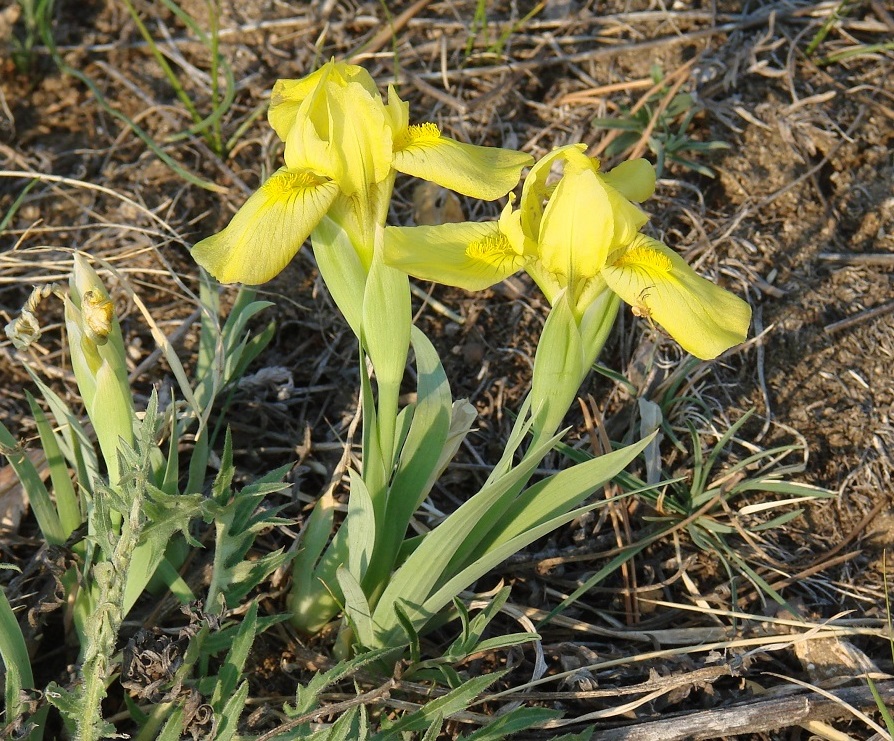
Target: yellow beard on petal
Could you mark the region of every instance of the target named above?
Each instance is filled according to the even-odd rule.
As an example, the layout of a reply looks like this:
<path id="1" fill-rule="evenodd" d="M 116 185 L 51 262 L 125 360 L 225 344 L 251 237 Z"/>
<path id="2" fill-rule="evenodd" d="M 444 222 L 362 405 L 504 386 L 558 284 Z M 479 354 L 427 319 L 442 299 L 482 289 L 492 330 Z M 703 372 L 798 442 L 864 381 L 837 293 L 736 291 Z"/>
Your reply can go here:
<path id="1" fill-rule="evenodd" d="M 631 309 L 634 316 L 646 319 L 652 324 L 652 309 L 649 304 L 649 300 L 657 284 L 663 282 L 672 271 L 672 262 L 668 256 L 648 246 L 643 238 L 638 238 L 631 246 L 617 252 L 610 257 L 609 264 L 613 267 L 619 269 L 626 269 L 638 275 L 643 280 L 648 281 L 648 285 L 641 289 L 635 300 L 631 301 Z"/>
<path id="2" fill-rule="evenodd" d="M 414 145 L 431 143 L 436 142 L 440 139 L 441 132 L 438 126 L 430 121 L 420 124 L 409 125 L 397 138 L 394 144 L 394 149 L 398 151 L 403 150 Z"/>
<path id="3" fill-rule="evenodd" d="M 644 269 L 653 272 L 669 274 L 672 268 L 672 263 L 669 257 L 642 244 L 638 244 L 621 251 L 614 259 L 610 258 L 609 262 L 616 268 Z"/>
<path id="4" fill-rule="evenodd" d="M 466 249 L 466 255 L 471 259 L 497 267 L 504 266 L 508 260 L 515 269 L 520 269 L 524 263 L 524 257 L 514 250 L 506 236 L 501 233 L 487 236 L 468 245 Z"/>
<path id="5" fill-rule="evenodd" d="M 303 188 L 313 188 L 327 181 L 328 179 L 306 170 L 301 171 L 284 171 L 271 177 L 262 187 L 266 191 L 274 198 L 285 195 L 293 191 Z"/>

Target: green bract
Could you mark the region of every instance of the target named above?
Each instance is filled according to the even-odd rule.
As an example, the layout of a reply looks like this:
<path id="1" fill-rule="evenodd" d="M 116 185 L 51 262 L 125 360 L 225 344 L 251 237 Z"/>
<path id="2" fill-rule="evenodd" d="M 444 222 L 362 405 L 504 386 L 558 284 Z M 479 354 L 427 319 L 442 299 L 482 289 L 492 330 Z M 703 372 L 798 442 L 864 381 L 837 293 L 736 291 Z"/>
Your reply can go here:
<path id="1" fill-rule="evenodd" d="M 443 136 L 434 124 L 409 125 L 408 107 L 391 87 L 386 106 L 369 74 L 359 66 L 332 61 L 304 79 L 278 81 L 272 91 L 269 122 L 285 145 L 285 167 L 278 169 L 245 204 L 223 231 L 196 244 L 192 256 L 220 281 L 256 284 L 270 280 L 284 268 L 327 213 L 347 233 L 368 271 L 375 251 L 375 225 L 385 222 L 395 171 L 418 176 L 473 197 L 492 199 L 504 195 L 517 184 L 522 168 L 532 162 L 531 156 L 515 151 L 463 144 Z"/>

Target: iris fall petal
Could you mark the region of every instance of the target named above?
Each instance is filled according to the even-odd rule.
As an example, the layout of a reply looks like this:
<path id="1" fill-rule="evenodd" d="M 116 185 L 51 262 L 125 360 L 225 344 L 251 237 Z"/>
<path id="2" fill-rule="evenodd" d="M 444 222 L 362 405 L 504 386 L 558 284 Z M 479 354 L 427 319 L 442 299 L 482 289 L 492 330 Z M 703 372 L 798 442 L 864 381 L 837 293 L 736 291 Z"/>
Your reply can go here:
<path id="1" fill-rule="evenodd" d="M 396 143 L 394 155 L 394 166 L 398 171 L 430 181 L 468 196 L 492 201 L 504 195 L 517 185 L 521 169 L 534 161 L 530 155 L 511 150 L 467 144 L 442 136 L 434 124 L 409 127 L 400 145 Z"/>
<path id="2" fill-rule="evenodd" d="M 636 313 L 650 318 L 659 324 L 688 352 L 702 359 L 710 359 L 745 340 L 751 317 L 751 308 L 746 302 L 700 276 L 675 252 L 662 243 L 640 234 L 629 247 L 611 257 L 610 262 L 602 272 L 608 286 L 633 307 Z"/>
<path id="3" fill-rule="evenodd" d="M 387 264 L 420 279 L 456 286 L 472 291 L 481 290 L 499 282 L 523 267 L 525 258 L 512 247 L 508 238 L 501 233 L 496 222 L 475 223 L 466 222 L 433 226 L 403 227 L 386 227 L 385 232 L 385 260 Z"/>
<path id="4" fill-rule="evenodd" d="M 268 179 L 242 206 L 224 230 L 197 243 L 192 250 L 193 258 L 218 280 L 223 283 L 239 282 L 254 285 L 268 281 L 281 271 L 295 255 L 312 230 L 329 208 L 338 193 L 338 185 L 308 171 L 292 171 L 283 167 Z"/>

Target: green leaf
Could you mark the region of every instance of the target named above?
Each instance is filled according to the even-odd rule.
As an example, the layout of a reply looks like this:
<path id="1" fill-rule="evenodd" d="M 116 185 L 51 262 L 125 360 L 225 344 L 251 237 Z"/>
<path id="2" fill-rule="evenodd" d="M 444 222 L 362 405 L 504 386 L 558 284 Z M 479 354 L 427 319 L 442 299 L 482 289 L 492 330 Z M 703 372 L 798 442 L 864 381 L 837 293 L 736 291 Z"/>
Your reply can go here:
<path id="1" fill-rule="evenodd" d="M 179 432 L 176 417 L 176 405 L 172 399 L 169 409 L 169 421 L 167 428 L 170 432 L 170 438 L 168 442 L 168 454 L 164 461 L 165 465 L 157 485 L 168 495 L 176 495 L 179 491 Z"/>
<path id="2" fill-rule="evenodd" d="M 885 703 L 879 692 L 875 683 L 872 678 L 867 675 L 865 678 L 880 714 L 884 722 L 889 735 L 894 736 L 894 718 Z"/>
<path id="3" fill-rule="evenodd" d="M 451 395 L 446 375 L 434 348 L 421 331 L 414 327 L 411 334 L 416 357 L 418 402 L 413 414 L 409 432 L 398 456 L 397 469 L 390 487 L 381 524 L 377 522 L 376 547 L 364 585 L 373 590 L 388 579 L 393 569 L 410 520 L 431 489 L 440 473 L 455 453 L 470 425 L 455 431 L 448 443 L 448 437 L 451 433 Z"/>
<path id="4" fill-rule="evenodd" d="M 422 741 L 436 741 L 440 733 L 443 726 L 443 718 L 439 715 L 433 718 L 429 727 L 421 740 Z"/>
<path id="5" fill-rule="evenodd" d="M 565 293 L 554 305 L 547 318 L 536 351 L 531 386 L 531 406 L 535 420 L 534 429 L 535 443 L 540 441 L 543 435 L 552 435 L 561 423 L 588 369 L 584 367 L 580 330 Z"/>
<path id="6" fill-rule="evenodd" d="M 394 607 L 396 616 L 401 626 L 405 633 L 409 651 L 411 664 L 419 664 L 421 657 L 421 652 L 420 637 L 415 627 L 400 603 L 396 603 Z"/>
<path id="7" fill-rule="evenodd" d="M 34 688 L 34 680 L 28 652 L 22 632 L 3 589 L 0 589 L 0 658 L 5 669 L 5 683 L 4 692 L 6 713 L 3 718 L 4 725 L 10 723 L 21 715 L 25 710 L 25 706 L 21 701 L 20 690 Z M 29 741 L 40 741 L 43 736 L 43 721 L 46 715 L 47 709 L 43 708 L 38 715 L 30 719 L 36 726 L 25 739 Z"/>
<path id="8" fill-rule="evenodd" d="M 280 548 L 257 559 L 248 561 L 242 560 L 229 570 L 230 582 L 226 584 L 223 591 L 226 602 L 229 607 L 235 607 L 253 590 L 257 588 L 268 576 L 277 570 L 286 566 L 294 558 L 294 553 L 288 552 Z"/>
<path id="9" fill-rule="evenodd" d="M 228 699 L 220 715 L 215 741 L 229 741 L 234 738 L 239 726 L 239 720 L 245 706 L 249 689 L 248 681 L 244 681 L 239 687 L 237 691 Z"/>
<path id="10" fill-rule="evenodd" d="M 365 734 L 361 730 L 359 720 L 360 706 L 355 705 L 347 711 L 339 716 L 332 726 L 322 731 L 320 735 L 315 734 L 312 738 L 313 741 L 361 741 L 368 736 L 368 727 Z"/>
<path id="11" fill-rule="evenodd" d="M 411 335 L 417 372 L 417 404 L 408 436 L 400 453 L 398 467 L 389 493 L 388 514 L 395 517 L 398 522 L 407 521 L 424 500 L 433 485 L 440 467 L 448 462 L 443 459 L 451 422 L 452 397 L 446 374 L 434 347 L 425 335 L 417 327 L 412 327 Z M 448 448 L 454 453 L 462 438 Z"/>
<path id="12" fill-rule="evenodd" d="M 403 377 L 410 341 L 412 313 L 408 278 L 406 274 L 385 264 L 379 260 L 374 260 L 370 268 L 363 299 L 362 334 L 365 349 L 372 361 L 379 386 L 399 384 Z"/>
<path id="13" fill-rule="evenodd" d="M 460 687 L 447 693 L 443 696 L 430 701 L 420 709 L 396 721 L 387 731 L 381 732 L 373 736 L 373 741 L 389 741 L 400 738 L 402 732 L 427 730 L 435 722 L 440 722 L 441 718 L 447 719 L 454 714 L 466 710 L 477 697 L 490 685 L 504 675 L 505 670 L 491 674 L 472 678 Z"/>
<path id="14" fill-rule="evenodd" d="M 784 525 L 800 516 L 804 510 L 799 508 L 782 514 L 763 523 L 756 525 L 751 525 L 746 528 L 750 531 L 757 532 L 774 529 Z"/>
<path id="15" fill-rule="evenodd" d="M 218 673 L 218 680 L 211 699 L 211 704 L 217 713 L 224 713 L 224 704 L 229 701 L 241 677 L 247 657 L 258 631 L 258 601 L 253 601 L 237 630 L 230 649 Z"/>
<path id="16" fill-rule="evenodd" d="M 575 602 L 580 597 L 620 568 L 626 562 L 643 550 L 652 542 L 649 538 L 643 540 L 625 549 L 590 577 L 567 597 L 537 624 L 538 629 Z"/>
<path id="17" fill-rule="evenodd" d="M 297 686 L 295 706 L 285 704 L 284 711 L 288 717 L 296 717 L 312 711 L 318 706 L 320 695 L 329 687 L 350 676 L 357 671 L 371 664 L 386 660 L 391 657 L 396 659 L 400 654 L 401 650 L 392 648 L 367 650 L 353 658 L 341 661 L 323 673 L 318 673 L 305 685 Z"/>
<path id="18" fill-rule="evenodd" d="M 347 517 L 342 527 L 347 529 L 349 561 L 347 566 L 355 580 L 360 582 L 365 574 L 376 543 L 376 530 L 377 526 L 371 498 L 365 484 L 357 472 L 352 469 L 349 473 L 350 481 L 350 491 Z M 389 521 L 387 527 L 396 527 L 396 524 Z"/>
<path id="19" fill-rule="evenodd" d="M 170 713 L 161 731 L 157 737 L 157 741 L 180 741 L 183 730 L 183 708 L 179 707 L 170 707 Z"/>
<path id="20" fill-rule="evenodd" d="M 785 481 L 758 479 L 756 480 L 746 480 L 735 486 L 735 492 L 754 490 L 766 492 L 780 493 L 808 499 L 816 498 L 825 499 L 837 497 L 837 493 L 827 489 L 807 484 Z"/>
<path id="21" fill-rule="evenodd" d="M 139 543 L 132 555 L 131 567 L 127 572 L 123 607 L 125 616 L 129 612 L 152 578 L 163 559 L 169 543 L 174 534 L 179 531 L 195 546 L 199 545 L 189 534 L 190 522 L 201 515 L 203 497 L 199 494 L 167 495 L 162 489 L 146 484 L 146 496 L 143 503 L 143 511 L 148 521 L 141 534 Z"/>
<path id="22" fill-rule="evenodd" d="M 212 498 L 201 502 L 204 519 L 215 523 L 216 535 L 214 559 L 207 601 L 209 605 L 217 605 L 222 594 L 228 606 L 234 606 L 273 571 L 288 562 L 295 555 L 278 550 L 259 559 L 246 562 L 245 558 L 259 531 L 287 522 L 275 516 L 282 507 L 264 508 L 260 506 L 265 496 L 283 489 L 288 485 L 280 481 L 290 467 L 284 466 L 269 473 L 234 494 L 230 487 L 233 475 L 231 438 L 227 433 L 221 468 L 212 492 Z"/>
<path id="23" fill-rule="evenodd" d="M 482 542 L 478 552 L 484 552 L 569 511 L 598 488 L 605 484 L 638 456 L 655 437 L 654 433 L 637 443 L 596 458 L 585 463 L 575 465 L 543 480 L 530 487 L 514 501 Z"/>
<path id="24" fill-rule="evenodd" d="M 35 420 L 50 473 L 56 503 L 56 507 L 63 533 L 66 538 L 83 522 L 79 500 L 72 483 L 67 465 L 60 448 L 60 436 L 52 428 L 47 418 L 30 393 L 26 392 L 26 397 Z"/>
<path id="25" fill-rule="evenodd" d="M 552 447 L 558 438 L 547 441 L 525 457 L 518 465 L 493 480 L 489 480 L 480 491 L 427 535 L 389 582 L 374 611 L 373 622 L 377 629 L 377 640 L 386 645 L 397 637 L 394 605 L 398 600 L 402 602 L 415 625 L 423 625 L 433 615 L 420 612 L 421 606 L 437 583 L 448 576 L 445 572 L 462 545 L 473 549 L 480 538 L 486 536 L 486 531 L 476 535 L 476 528 L 487 521 L 486 515 L 490 510 L 499 511 L 505 508 L 500 506 L 500 500 L 530 476 L 542 458 Z"/>
<path id="26" fill-rule="evenodd" d="M 235 635 L 241 626 L 241 622 L 237 624 L 229 625 L 204 637 L 200 645 L 203 657 L 214 656 L 230 649 Z M 261 616 L 257 618 L 256 636 L 272 627 L 289 619 L 287 613 L 267 616 Z"/>
<path id="27" fill-rule="evenodd" d="M 620 118 L 594 117 L 591 122 L 595 128 L 601 128 L 613 130 L 632 131 L 640 132 L 642 128 L 639 122 L 632 119 Z"/>
<path id="28" fill-rule="evenodd" d="M 64 401 L 42 381 L 30 367 L 24 367 L 40 391 L 55 419 L 64 443 L 61 449 L 69 463 L 76 470 L 78 483 L 86 491 L 92 494 L 94 480 L 99 476 L 98 459 L 92 443 L 79 419 L 71 411 Z"/>
<path id="29" fill-rule="evenodd" d="M 373 365 L 378 393 L 377 418 L 376 430 L 387 479 L 392 471 L 394 463 L 394 443 L 400 386 L 405 370 L 410 342 L 412 315 L 408 275 L 384 264 L 383 260 L 373 259 L 366 282 L 363 301 L 361 327 L 361 342 Z M 371 484 L 370 493 L 375 498 L 375 487 Z"/>
<path id="30" fill-rule="evenodd" d="M 195 601 L 196 597 L 187 583 L 172 564 L 166 556 L 161 561 L 156 569 L 155 576 L 160 579 L 162 584 L 169 589 L 182 605 Z M 152 591 L 151 585 L 149 590 Z"/>
<path id="31" fill-rule="evenodd" d="M 540 640 L 541 636 L 536 633 L 523 632 L 525 633 L 515 633 L 505 634 L 481 641 L 475 648 L 475 652 L 496 650 L 532 642 Z"/>
<path id="32" fill-rule="evenodd" d="M 372 646 L 374 639 L 371 618 L 371 609 L 361 586 L 352 573 L 342 565 L 336 572 L 336 577 L 343 593 L 345 602 L 344 607 L 345 615 L 356 634 L 359 643 L 363 646 Z"/>
<path id="33" fill-rule="evenodd" d="M 298 551 L 293 568 L 294 578 L 298 580 L 310 579 L 314 571 L 317 561 L 328 543 L 333 527 L 336 503 L 331 495 L 325 493 L 316 503 L 301 532 Z"/>
<path id="34" fill-rule="evenodd" d="M 466 566 L 429 597 L 418 610 L 420 619 L 437 613 L 455 596 L 493 568 L 537 539 L 591 510 L 605 505 L 607 501 L 603 500 L 594 504 L 576 509 L 556 517 L 495 546 L 480 558 Z"/>
<path id="35" fill-rule="evenodd" d="M 0 422 L 0 449 L 11 465 L 26 493 L 44 539 L 51 545 L 60 545 L 65 542 L 67 535 L 63 527 L 58 514 L 51 500 L 49 493 L 32 461 L 20 448 L 17 441 L 2 422 Z"/>
<path id="36" fill-rule="evenodd" d="M 311 235 L 313 250 L 319 270 L 334 301 L 357 338 L 361 338 L 361 331 L 367 270 L 363 265 L 347 234 L 337 223 L 325 215 Z"/>
<path id="37" fill-rule="evenodd" d="M 338 527 L 328 546 L 313 570 L 299 572 L 297 568 L 293 569 L 293 587 L 289 602 L 293 617 L 293 624 L 300 630 L 312 634 L 317 632 L 328 623 L 340 608 L 339 600 L 343 600 L 335 573 L 348 559 L 348 549 L 347 530 Z"/>
<path id="38" fill-rule="evenodd" d="M 476 615 L 473 619 L 469 619 L 468 611 L 458 598 L 453 601 L 459 613 L 463 626 L 463 634 L 446 650 L 445 655 L 457 661 L 478 650 L 479 642 L 484 631 L 491 621 L 497 616 L 509 597 L 510 589 L 508 586 L 502 588 L 490 601 L 487 606 Z"/>
<path id="39" fill-rule="evenodd" d="M 563 713 L 559 711 L 541 708 L 534 708 L 520 707 L 514 709 L 468 736 L 464 735 L 460 736 L 461 741 L 500 741 L 514 734 L 527 729 L 561 717 Z"/>

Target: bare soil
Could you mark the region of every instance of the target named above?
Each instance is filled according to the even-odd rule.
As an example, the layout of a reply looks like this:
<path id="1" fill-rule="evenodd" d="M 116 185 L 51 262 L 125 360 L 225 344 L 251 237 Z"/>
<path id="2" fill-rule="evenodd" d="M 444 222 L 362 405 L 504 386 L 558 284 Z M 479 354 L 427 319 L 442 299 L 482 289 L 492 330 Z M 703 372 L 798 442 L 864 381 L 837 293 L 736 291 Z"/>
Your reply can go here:
<path id="1" fill-rule="evenodd" d="M 42 45 L 17 67 L 12 53 L 25 28 L 13 5 L 0 14 L 0 220 L 0 316 L 4 324 L 17 314 L 33 285 L 66 280 L 74 248 L 109 261 L 146 301 L 161 329 L 172 335 L 192 313 L 198 275 L 187 247 L 221 227 L 281 158 L 281 146 L 258 110 L 276 79 L 302 76 L 332 56 L 362 63 L 382 85 L 397 80 L 415 121 L 435 120 L 446 134 L 473 143 L 518 147 L 538 157 L 560 145 L 585 140 L 609 167 L 623 157 L 605 153 L 614 133 L 592 126 L 594 117 L 626 118 L 651 90 L 653 114 L 673 86 L 692 95 L 698 110 L 685 132 L 692 141 L 725 141 L 729 148 L 685 155 L 713 171 L 714 178 L 668 160 L 652 201 L 650 231 L 684 254 L 703 273 L 752 302 L 754 329 L 745 345 L 688 372 L 679 403 L 664 406 L 669 427 L 685 438 L 687 421 L 697 425 L 702 445 L 711 446 L 729 425 L 754 409 L 727 461 L 784 443 L 803 446 L 780 464 L 799 465 L 787 478 L 831 489 L 837 496 L 806 505 L 804 514 L 779 528 L 729 539 L 804 621 L 885 619 L 884 555 L 893 547 L 892 478 L 894 471 L 894 51 L 866 48 L 894 38 L 894 8 L 881 1 L 850 3 L 811 55 L 806 52 L 839 2 L 549 2 L 487 3 L 485 29 L 475 26 L 472 1 L 402 3 L 220 0 L 221 52 L 233 69 L 237 95 L 222 119 L 225 140 L 245 126 L 223 158 L 187 129 L 192 124 L 123 4 L 112 0 L 57 0 L 51 29 L 63 61 L 90 79 L 95 89 L 61 70 Z M 535 688 L 528 701 L 565 710 L 566 717 L 597 724 L 597 738 L 807 738 L 822 722 L 858 739 L 873 733 L 845 711 L 801 719 L 772 713 L 736 726 L 726 709 L 785 683 L 765 672 L 839 688 L 860 671 L 852 654 L 832 659 L 792 645 L 774 652 L 737 648 L 643 658 L 647 650 L 676 646 L 665 630 L 692 628 L 692 642 L 709 642 L 710 629 L 745 638 L 754 625 L 649 601 L 785 617 L 775 604 L 680 532 L 648 547 L 630 565 L 587 593 L 563 618 L 540 629 L 550 674 L 619 658 L 618 664 Z M 260 293 L 277 304 L 262 319 L 277 321 L 277 334 L 235 395 L 229 411 L 241 481 L 294 461 L 286 513 L 296 526 L 264 535 L 259 549 L 287 546 L 333 471 L 356 404 L 356 348 L 305 251 Z M 435 509 L 450 512 L 482 473 L 478 461 L 494 461 L 523 394 L 547 305 L 528 278 L 520 276 L 476 296 L 433 285 L 421 289 L 463 319 L 458 323 L 429 300 L 417 300 L 418 323 L 438 345 L 456 396 L 468 396 L 482 414 L 472 445 L 432 497 Z M 661 400 L 683 357 L 671 339 L 627 310 L 600 362 L 630 380 L 626 385 L 596 373 L 580 393 L 592 412 L 571 411 L 569 442 L 586 448 L 602 428 L 617 442 L 638 434 L 637 398 Z M 481 592 L 501 579 L 513 586 L 512 602 L 546 612 L 607 562 L 611 549 L 637 540 L 660 511 L 641 502 L 602 520 L 574 522 L 478 585 Z M 264 636 L 254 650 L 252 696 L 276 709 L 329 653 L 325 637 L 307 644 L 282 627 Z M 210 111 L 209 53 L 175 15 L 156 2 L 135 5 L 166 54 L 199 111 Z M 15 348 L 0 342 L 0 419 L 33 451 L 36 436 L 24 391 L 33 388 Z M 59 328 L 60 308 L 47 301 L 42 313 L 45 335 L 28 359 L 71 401 L 77 397 Z M 47 611 L 30 631 L 42 681 L 66 681 L 65 667 L 77 654 L 59 652 L 61 624 Z M 35 520 L 23 509 L 0 540 L 0 560 L 33 568 L 41 542 Z M 145 322 L 111 279 L 134 369 L 156 349 Z M 894 673 L 886 642 L 861 637 L 832 643 L 831 653 L 861 649 L 881 672 Z M 532 673 L 531 653 L 518 651 L 461 668 L 472 675 L 505 661 L 517 668 L 503 682 L 518 686 Z M 28 588 L 9 596 L 23 616 L 45 601 L 49 573 L 42 566 Z M 693 710 L 714 711 L 715 724 L 697 732 L 647 724 Z M 222 192 L 188 182 L 153 153 L 119 115 L 127 116 L 183 168 Z M 392 223 L 413 223 L 415 182 L 398 180 Z M 160 359 L 133 381 L 143 400 L 153 386 L 172 386 L 170 372 Z M 134 619 L 162 629 L 183 622 L 179 610 L 146 605 Z M 667 474 L 691 473 L 693 460 L 664 438 Z M 284 573 L 261 602 L 267 614 L 284 611 L 289 578 Z M 459 200 L 465 218 L 492 218 L 500 207 Z M 178 340 L 184 362 L 194 363 L 195 327 Z M 627 711 L 610 712 L 651 689 L 667 689 Z M 207 29 L 206 3 L 180 2 Z M 667 138 L 656 112 L 653 136 Z M 656 158 L 644 141 L 635 153 Z M 457 721 L 449 733 L 470 732 Z"/>

